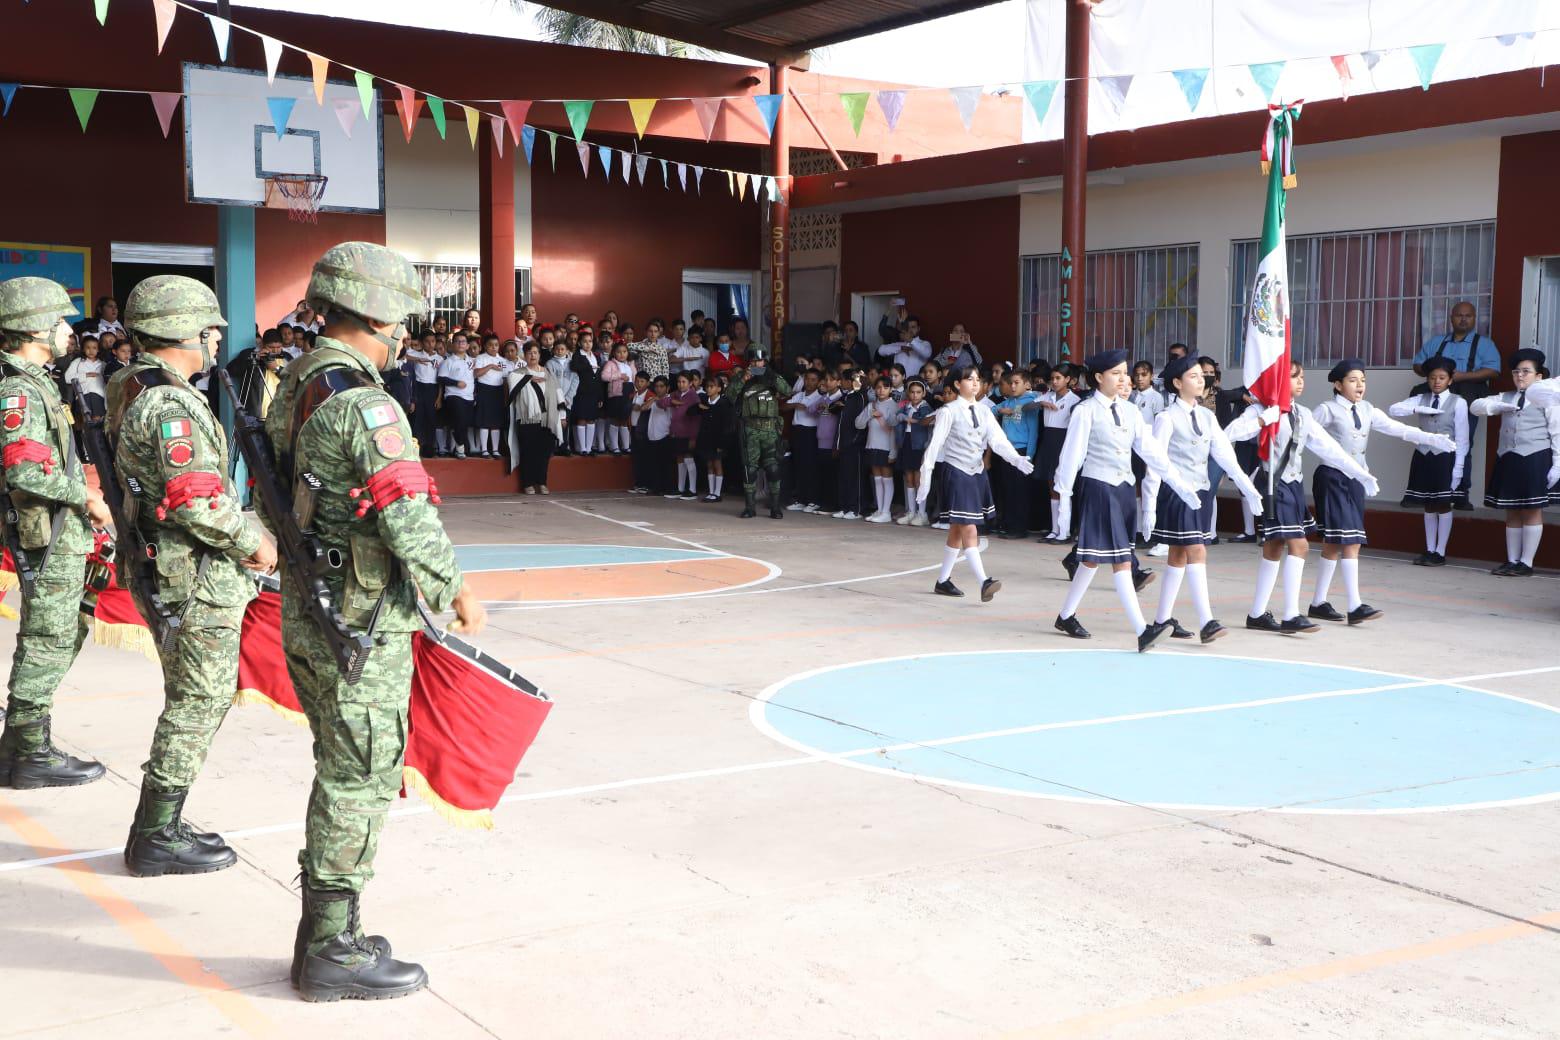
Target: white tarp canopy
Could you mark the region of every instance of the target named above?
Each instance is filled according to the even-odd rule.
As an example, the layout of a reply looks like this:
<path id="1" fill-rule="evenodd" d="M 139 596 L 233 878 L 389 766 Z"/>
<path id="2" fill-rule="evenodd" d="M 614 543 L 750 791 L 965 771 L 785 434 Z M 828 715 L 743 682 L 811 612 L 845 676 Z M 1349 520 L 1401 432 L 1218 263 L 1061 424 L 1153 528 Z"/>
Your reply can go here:
<path id="1" fill-rule="evenodd" d="M 1111 0 L 1098 0 L 1091 15 L 1090 134 L 1265 108 L 1269 101 L 1324 100 L 1533 68 L 1535 91 L 1544 65 L 1560 62 L 1560 0 Z M 1075 0 L 1028 0 L 1027 80 L 1064 80 L 1065 5 Z M 1026 140 L 1058 139 L 1062 136 L 1063 108 L 1060 88 L 1042 126 L 1026 114 Z M 1433 88 L 1425 103 L 1435 104 Z"/>

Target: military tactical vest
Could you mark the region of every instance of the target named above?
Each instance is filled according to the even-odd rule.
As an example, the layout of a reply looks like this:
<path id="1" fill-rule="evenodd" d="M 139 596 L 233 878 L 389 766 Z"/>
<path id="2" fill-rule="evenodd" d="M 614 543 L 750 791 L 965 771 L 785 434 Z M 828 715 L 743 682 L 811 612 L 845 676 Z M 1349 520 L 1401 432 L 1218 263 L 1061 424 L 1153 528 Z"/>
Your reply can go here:
<path id="1" fill-rule="evenodd" d="M 48 377 L 31 372 L 9 353 L 0 353 L 0 379 L 20 378 L 27 388 L 27 394 L 41 405 L 46 422 L 50 448 L 70 481 L 85 484 L 85 475 L 77 455 L 71 431 L 72 420 L 68 407 L 61 401 L 58 388 Z M 92 539 L 88 522 L 74 510 L 64 507 L 67 515 L 61 518 L 59 539 L 54 538 L 55 507 L 49 500 L 36 498 L 21 491 L 14 491 L 12 500 L 17 512 L 17 531 L 23 549 L 41 549 L 54 541 L 54 551 L 58 553 L 84 554 L 91 549 Z M 4 469 L 0 467 L 0 486 L 4 485 Z"/>

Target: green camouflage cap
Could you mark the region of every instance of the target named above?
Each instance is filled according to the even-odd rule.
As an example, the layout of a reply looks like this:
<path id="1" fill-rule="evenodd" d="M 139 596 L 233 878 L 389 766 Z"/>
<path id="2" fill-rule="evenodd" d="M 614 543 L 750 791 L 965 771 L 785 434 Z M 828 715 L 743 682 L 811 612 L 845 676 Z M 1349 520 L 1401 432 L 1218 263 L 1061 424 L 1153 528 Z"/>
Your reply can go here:
<path id="1" fill-rule="evenodd" d="M 768 356 L 768 352 L 764 347 L 755 344 L 748 347 L 745 352 L 746 359 L 750 361 L 757 360 L 767 360 Z"/>
<path id="2" fill-rule="evenodd" d="M 123 322 L 127 330 L 160 340 L 177 341 L 193 340 L 210 327 L 226 327 L 215 293 L 207 286 L 189 277 L 174 275 L 157 275 L 142 281 L 132 290 L 126 303 Z"/>
<path id="3" fill-rule="evenodd" d="M 55 281 L 42 277 L 24 276 L 12 278 L 0 283 L 0 329 L 10 332 L 33 333 L 52 329 L 61 318 L 69 318 L 77 313 L 66 290 Z"/>
<path id="4" fill-rule="evenodd" d="M 367 242 L 356 241 L 339 244 L 327 250 L 315 265 L 305 296 L 308 303 L 323 315 L 333 310 L 346 311 L 374 324 L 384 324 L 401 321 L 409 315 L 423 313 L 425 304 L 416 270 L 404 256 L 381 245 Z"/>

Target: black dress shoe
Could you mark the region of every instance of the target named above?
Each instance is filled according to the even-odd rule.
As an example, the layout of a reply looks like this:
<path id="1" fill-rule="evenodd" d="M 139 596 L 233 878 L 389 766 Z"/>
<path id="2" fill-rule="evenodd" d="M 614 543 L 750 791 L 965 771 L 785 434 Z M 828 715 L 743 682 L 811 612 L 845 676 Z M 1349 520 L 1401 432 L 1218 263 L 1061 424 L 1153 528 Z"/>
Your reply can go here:
<path id="1" fill-rule="evenodd" d="M 993 577 L 989 577 L 982 582 L 980 597 L 982 602 L 987 602 L 991 601 L 1002 586 L 1001 580 Z"/>
<path id="2" fill-rule="evenodd" d="M 1059 631 L 1075 639 L 1088 639 L 1092 638 L 1091 634 L 1084 628 L 1075 615 L 1067 618 L 1057 617 L 1054 622 L 1054 627 Z"/>
<path id="3" fill-rule="evenodd" d="M 1147 625 L 1137 638 L 1137 649 L 1139 653 L 1143 653 L 1170 630 L 1170 624 L 1166 622 L 1154 622 Z"/>
<path id="4" fill-rule="evenodd" d="M 1132 570 L 1132 578 L 1135 591 L 1140 591 L 1154 581 L 1156 572 L 1151 569 L 1144 568 Z"/>
<path id="5" fill-rule="evenodd" d="M 1073 580 L 1079 564 L 1078 556 L 1076 550 L 1076 546 L 1062 559 L 1061 563 L 1066 571 L 1069 581 Z"/>
<path id="6" fill-rule="evenodd" d="M 1383 617 L 1385 612 L 1363 603 L 1360 606 L 1349 611 L 1347 617 L 1347 623 L 1351 626 L 1362 624 Z"/>
<path id="7" fill-rule="evenodd" d="M 1533 567 L 1521 562 L 1516 562 L 1511 565 L 1509 576 L 1527 577 L 1532 576 L 1535 572 Z"/>
<path id="8" fill-rule="evenodd" d="M 1345 615 L 1337 610 L 1328 602 L 1310 605 L 1306 613 L 1307 618 L 1336 622 L 1347 620 Z"/>
<path id="9" fill-rule="evenodd" d="M 1199 635 L 1201 643 L 1208 644 L 1228 634 L 1228 630 L 1216 620 L 1210 620 L 1200 631 Z"/>
<path id="10" fill-rule="evenodd" d="M 754 518 L 756 515 L 755 510 L 750 506 L 744 508 L 742 512 L 739 514 L 739 518 L 745 519 Z"/>
<path id="11" fill-rule="evenodd" d="M 1435 554 L 1431 552 L 1425 552 L 1418 555 L 1413 561 L 1414 566 L 1432 566 Z"/>
<path id="12" fill-rule="evenodd" d="M 1432 567 L 1443 567 L 1447 565 L 1447 560 L 1446 555 L 1439 553 L 1428 554 L 1429 558 L 1425 565 Z"/>
<path id="13" fill-rule="evenodd" d="M 1170 626 L 1170 634 L 1172 638 L 1181 639 L 1192 639 L 1193 633 L 1181 626 L 1176 618 L 1172 617 L 1164 622 Z"/>
<path id="14" fill-rule="evenodd" d="M 1492 569 L 1489 573 L 1496 576 L 1510 576 L 1513 572 L 1513 568 L 1517 565 L 1513 562 L 1508 561 Z"/>
<path id="15" fill-rule="evenodd" d="M 1216 535 L 1208 537 L 1205 543 L 1207 545 L 1217 545 L 1221 543 L 1221 537 Z"/>
<path id="16" fill-rule="evenodd" d="M 1228 540 L 1233 544 L 1255 544 L 1258 540 L 1256 535 L 1243 533 Z"/>
<path id="17" fill-rule="evenodd" d="M 1271 612 L 1264 612 L 1260 617 L 1247 616 L 1245 626 L 1249 630 L 1253 630 L 1277 633 L 1284 631 Z"/>
<path id="18" fill-rule="evenodd" d="M 1296 615 L 1295 617 L 1286 619 L 1280 623 L 1280 631 L 1285 634 L 1308 634 L 1318 631 L 1320 627 L 1302 615 Z"/>
<path id="19" fill-rule="evenodd" d="M 934 586 L 934 593 L 940 595 L 954 597 L 963 597 L 964 593 L 954 585 L 951 580 L 938 581 Z"/>

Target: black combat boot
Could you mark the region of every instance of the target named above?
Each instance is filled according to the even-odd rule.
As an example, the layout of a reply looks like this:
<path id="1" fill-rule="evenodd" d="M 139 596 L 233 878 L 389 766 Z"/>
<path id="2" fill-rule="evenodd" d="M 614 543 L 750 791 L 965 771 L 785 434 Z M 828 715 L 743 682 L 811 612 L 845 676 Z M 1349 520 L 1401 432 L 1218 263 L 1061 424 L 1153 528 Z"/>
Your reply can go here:
<path id="1" fill-rule="evenodd" d="M 50 718 L 46 716 L 32 723 L 16 723 L 8 721 L 0 740 L 0 787 L 23 789 L 82 785 L 103 778 L 106 770 L 100 763 L 76 758 L 53 746 L 50 734 Z"/>
<path id="2" fill-rule="evenodd" d="M 187 789 L 168 792 L 158 791 L 147 782 L 143 782 L 140 799 L 124 853 L 127 869 L 134 876 L 141 877 L 215 872 L 234 865 L 237 860 L 236 852 L 217 835 L 213 844 L 194 832 L 181 818 L 183 804 L 188 793 Z"/>
<path id="3" fill-rule="evenodd" d="M 778 479 L 768 479 L 769 517 L 778 520 L 784 518 L 784 509 L 782 505 L 781 484 Z"/>
<path id="4" fill-rule="evenodd" d="M 754 490 L 746 488 L 744 501 L 745 505 L 739 517 L 745 519 L 756 517 L 756 495 Z"/>
<path id="5" fill-rule="evenodd" d="M 301 998 L 311 1002 L 331 1002 L 342 999 L 386 999 L 407 995 L 425 987 L 429 977 L 419 964 L 397 961 L 358 934 L 358 893 L 311 888 L 305 881 L 302 928 L 306 937 L 298 983 Z"/>
<path id="6" fill-rule="evenodd" d="M 293 958 L 290 970 L 290 981 L 294 989 L 300 989 L 301 974 L 309 933 L 309 919 L 308 904 L 310 897 L 308 888 L 305 884 L 302 888 L 305 907 L 296 932 Z M 354 935 L 375 948 L 381 957 L 390 957 L 392 950 L 389 940 L 381 935 L 364 936 L 355 913 L 352 922 L 352 930 Z M 302 883 L 302 874 L 296 880 Z"/>

